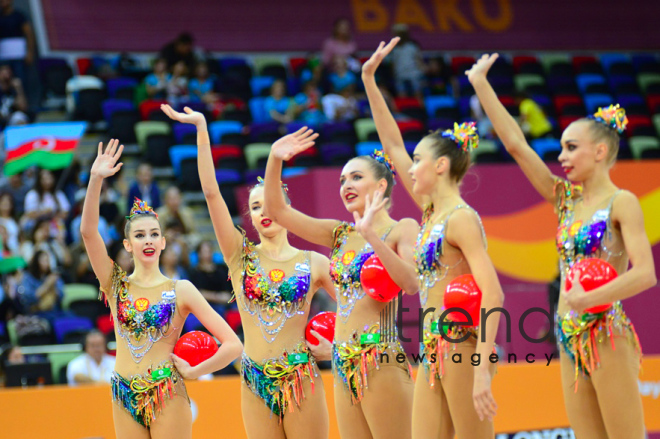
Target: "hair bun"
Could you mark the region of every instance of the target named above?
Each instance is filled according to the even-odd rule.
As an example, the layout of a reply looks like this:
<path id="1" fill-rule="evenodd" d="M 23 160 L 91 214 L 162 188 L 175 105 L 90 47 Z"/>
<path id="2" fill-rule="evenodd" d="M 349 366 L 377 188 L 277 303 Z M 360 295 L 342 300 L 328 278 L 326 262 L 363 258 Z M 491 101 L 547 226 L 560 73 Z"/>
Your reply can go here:
<path id="1" fill-rule="evenodd" d="M 597 112 L 588 117 L 615 130 L 620 134 L 624 132 L 628 124 L 628 120 L 624 109 L 618 104 L 603 108 L 599 107 Z"/>
<path id="2" fill-rule="evenodd" d="M 454 122 L 454 128 L 442 132 L 442 136 L 449 138 L 455 142 L 463 151 L 468 152 L 469 148 L 476 149 L 478 146 L 479 140 L 479 136 L 477 131 L 475 122 L 466 122 L 459 124 Z"/>
<path id="3" fill-rule="evenodd" d="M 391 160 L 387 154 L 384 151 L 380 150 L 374 150 L 374 151 L 371 155 L 372 158 L 382 164 L 386 166 L 390 172 L 394 175 L 396 175 L 396 172 L 393 164 Z"/>

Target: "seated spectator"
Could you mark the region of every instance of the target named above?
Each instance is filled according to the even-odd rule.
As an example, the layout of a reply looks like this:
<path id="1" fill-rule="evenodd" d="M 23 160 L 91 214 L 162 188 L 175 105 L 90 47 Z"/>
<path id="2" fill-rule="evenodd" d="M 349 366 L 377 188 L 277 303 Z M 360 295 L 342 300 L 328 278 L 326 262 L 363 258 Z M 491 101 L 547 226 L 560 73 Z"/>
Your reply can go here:
<path id="1" fill-rule="evenodd" d="M 394 76 L 397 94 L 402 97 L 414 96 L 421 100 L 424 98 L 422 92 L 424 85 L 424 72 L 426 69 L 423 59 L 421 50 L 417 42 L 411 39 L 409 32 L 408 26 L 404 24 L 395 24 L 392 29 L 393 33 L 400 38 L 399 43 L 394 48 L 391 53 Z"/>
<path id="2" fill-rule="evenodd" d="M 72 386 L 79 384 L 102 383 L 110 383 L 115 364 L 115 357 L 107 354 L 106 349 L 107 343 L 104 335 L 95 329 L 86 334 L 83 347 L 85 353 L 69 362 L 66 375 L 68 384 Z"/>
<path id="3" fill-rule="evenodd" d="M 46 313 L 60 310 L 60 305 L 63 294 L 63 290 L 64 284 L 59 273 L 51 270 L 50 257 L 48 253 L 42 250 L 35 251 L 35 253 L 27 269 L 23 275 L 21 286 L 18 291 L 19 296 L 19 300 L 24 310 L 30 313 Z"/>
<path id="4" fill-rule="evenodd" d="M 183 101 L 187 100 L 188 94 L 188 70 L 185 63 L 182 61 L 178 61 L 172 68 L 172 74 L 167 86 L 167 99 L 170 105 L 177 107 Z"/>
<path id="5" fill-rule="evenodd" d="M 290 98 L 286 96 L 286 86 L 284 81 L 280 80 L 276 80 L 271 87 L 271 95 L 266 98 L 264 102 L 264 108 L 271 121 L 279 122 L 284 124 L 292 121 L 293 119 L 292 114 L 295 109 Z"/>
<path id="6" fill-rule="evenodd" d="M 443 57 L 434 57 L 428 60 L 425 83 L 426 82 L 428 89 L 428 94 L 433 95 L 448 95 L 450 90 L 450 85 L 453 90 L 453 94 L 457 99 L 460 95 L 460 92 L 456 78 L 451 75 L 451 70 L 447 65 Z"/>
<path id="7" fill-rule="evenodd" d="M 100 284 L 94 273 L 88 256 L 86 252 L 85 247 L 81 245 L 77 248 L 79 249 L 78 253 L 74 259 L 76 261 L 74 264 L 74 282 L 79 283 L 92 285 L 99 289 Z"/>
<path id="8" fill-rule="evenodd" d="M 323 113 L 321 102 L 321 94 L 315 82 L 310 81 L 305 84 L 301 93 L 298 94 L 293 98 L 297 106 L 296 110 L 297 114 L 296 119 L 302 121 L 311 126 L 317 126 L 325 121 L 325 116 Z"/>
<path id="9" fill-rule="evenodd" d="M 0 386 L 5 386 L 5 368 L 9 365 L 22 364 L 26 363 L 26 359 L 22 352 L 21 347 L 8 344 L 3 346 L 0 350 Z"/>
<path id="10" fill-rule="evenodd" d="M 17 125 L 21 125 L 29 123 L 29 118 L 27 114 L 28 108 L 28 102 L 23 87 L 21 79 L 13 76 L 11 68 L 7 64 L 0 66 L 0 130 L 6 126 Z"/>
<path id="11" fill-rule="evenodd" d="M 130 211 L 133 205 L 135 197 L 144 201 L 154 209 L 158 209 L 161 205 L 159 188 L 153 180 L 153 173 L 151 165 L 149 163 L 143 162 L 137 167 L 136 180 L 130 187 L 128 195 L 126 212 Z"/>
<path id="12" fill-rule="evenodd" d="M 543 110 L 530 96 L 525 93 L 521 93 L 516 97 L 519 103 L 521 127 L 525 135 L 533 139 L 540 138 L 552 132 L 552 125 L 549 121 Z"/>
<path id="13" fill-rule="evenodd" d="M 14 201 L 15 218 L 21 218 L 24 212 L 25 200 L 26 195 L 30 190 L 33 185 L 26 182 L 25 173 L 19 173 L 7 177 L 0 186 L 0 192 L 9 192 L 12 196 Z"/>
<path id="14" fill-rule="evenodd" d="M 20 247 L 20 254 L 25 261 L 30 261 L 37 251 L 42 251 L 48 254 L 52 270 L 63 269 L 71 265 L 71 255 L 61 236 L 57 238 L 53 238 L 51 234 L 52 224 L 49 220 L 39 220 L 36 224 L 32 231 L 32 235 L 30 240 L 25 240 Z"/>
<path id="15" fill-rule="evenodd" d="M 167 277 L 173 280 L 179 280 L 188 278 L 186 270 L 182 267 L 180 258 L 173 246 L 167 246 L 163 251 L 160 259 L 161 267 L 161 272 Z"/>
<path id="16" fill-rule="evenodd" d="M 162 58 L 159 58 L 155 60 L 153 67 L 153 72 L 145 77 L 145 84 L 148 97 L 152 99 L 165 99 L 167 95 L 167 87 L 170 81 L 171 77 L 167 70 L 167 64 L 166 60 Z"/>
<path id="17" fill-rule="evenodd" d="M 121 242 L 117 242 L 112 249 L 111 255 L 114 255 L 114 260 L 125 272 L 129 273 L 134 270 L 134 262 L 131 254 L 126 250 Z"/>
<path id="18" fill-rule="evenodd" d="M 69 202 L 64 194 L 61 190 L 56 190 L 55 183 L 55 178 L 52 172 L 46 169 L 40 169 L 37 174 L 37 178 L 35 183 L 35 187 L 26 194 L 25 201 L 24 218 L 21 220 L 23 229 L 30 229 L 38 219 L 46 219 L 53 220 L 54 226 L 53 235 L 63 235 L 57 237 L 63 239 L 65 231 L 64 222 L 68 215 L 71 207 Z"/>
<path id="19" fill-rule="evenodd" d="M 333 25 L 333 32 L 331 36 L 323 42 L 321 61 L 324 68 L 331 70 L 333 66 L 334 59 L 338 56 L 350 63 L 350 69 L 356 72 L 360 70 L 360 64 L 355 57 L 357 50 L 357 45 L 352 35 L 350 22 L 347 18 L 343 17 L 337 19 Z"/>
<path id="20" fill-rule="evenodd" d="M 331 85 L 331 89 L 334 94 L 350 86 L 355 87 L 358 83 L 358 78 L 353 72 L 348 69 L 346 59 L 340 56 L 336 56 L 333 63 L 334 69 L 332 73 L 330 73 L 328 78 Z"/>
<path id="21" fill-rule="evenodd" d="M 160 52 L 159 57 L 165 60 L 167 68 L 173 68 L 178 62 L 183 61 L 189 71 L 192 71 L 197 61 L 193 45 L 194 41 L 192 35 L 187 32 L 183 32 L 174 40 L 163 47 Z"/>
<path id="22" fill-rule="evenodd" d="M 354 86 L 350 85 L 345 88 L 336 94 L 328 94 L 322 98 L 323 111 L 329 121 L 352 120 L 358 117 L 359 111 L 358 105 L 354 90 Z"/>
<path id="23" fill-rule="evenodd" d="M 184 235 L 184 239 L 188 242 L 196 240 L 196 229 L 193 211 L 188 207 L 182 204 L 182 200 L 181 193 L 178 187 L 174 186 L 170 186 L 165 192 L 164 197 L 164 205 L 157 210 L 161 224 L 166 225 L 170 225 L 176 223 L 181 225 L 180 233 Z"/>
<path id="24" fill-rule="evenodd" d="M 227 268 L 224 264 L 220 265 L 216 265 L 213 261 L 213 249 L 210 241 L 202 241 L 197 248 L 198 263 L 196 268 L 190 272 L 190 280 L 199 290 L 215 311 L 222 315 L 228 303 L 231 299 L 232 286 L 228 278 L 229 273 Z"/>
<path id="25" fill-rule="evenodd" d="M 0 193 L 0 225 L 4 230 L 3 243 L 10 252 L 14 254 L 18 253 L 19 249 L 19 237 L 20 229 L 16 220 L 14 199 L 10 192 Z"/>
<path id="26" fill-rule="evenodd" d="M 194 73 L 194 77 L 189 82 L 188 86 L 190 100 L 194 102 L 203 102 L 211 109 L 215 103 L 219 100 L 219 96 L 214 92 L 215 86 L 215 77 L 211 76 L 206 62 L 200 62 L 195 66 Z"/>
<path id="27" fill-rule="evenodd" d="M 82 243 L 80 231 L 80 226 L 82 218 L 82 209 L 84 201 L 84 193 L 78 192 L 76 195 L 76 203 L 73 210 L 75 216 L 71 222 L 70 227 L 70 233 L 71 243 L 77 245 Z M 110 246 L 113 242 L 110 225 L 109 225 L 104 217 L 100 216 L 99 218 L 98 229 L 101 236 L 106 246 Z"/>

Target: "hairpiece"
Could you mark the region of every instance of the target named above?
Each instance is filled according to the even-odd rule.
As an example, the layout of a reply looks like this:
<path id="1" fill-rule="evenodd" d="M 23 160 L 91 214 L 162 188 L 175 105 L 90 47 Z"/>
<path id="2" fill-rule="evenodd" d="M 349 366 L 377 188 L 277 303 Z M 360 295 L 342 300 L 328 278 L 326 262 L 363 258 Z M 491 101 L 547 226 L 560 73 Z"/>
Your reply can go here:
<path id="1" fill-rule="evenodd" d="M 610 128 L 615 129 L 621 135 L 627 127 L 628 121 L 625 111 L 618 103 L 605 108 L 599 107 L 597 112 L 588 118 L 604 124 Z"/>
<path id="2" fill-rule="evenodd" d="M 257 180 L 258 182 L 256 186 L 262 186 L 264 185 L 264 181 L 262 177 L 258 176 L 257 175 Z M 288 192 L 288 185 L 280 181 L 281 187 L 287 194 Z"/>
<path id="3" fill-rule="evenodd" d="M 396 172 L 393 163 L 389 157 L 384 151 L 380 150 L 376 150 L 370 155 L 373 159 L 386 166 L 391 173 L 396 177 Z"/>
<path id="4" fill-rule="evenodd" d="M 442 137 L 447 137 L 454 141 L 463 151 L 468 152 L 469 148 L 477 149 L 479 141 L 479 136 L 477 131 L 475 122 L 465 122 L 460 124 L 454 122 L 454 128 L 442 132 Z"/>
<path id="5" fill-rule="evenodd" d="M 128 221 L 132 220 L 135 216 L 145 214 L 153 214 L 158 220 L 158 215 L 146 202 L 139 199 L 139 198 L 135 197 L 134 202 L 129 214 L 126 218 Z"/>

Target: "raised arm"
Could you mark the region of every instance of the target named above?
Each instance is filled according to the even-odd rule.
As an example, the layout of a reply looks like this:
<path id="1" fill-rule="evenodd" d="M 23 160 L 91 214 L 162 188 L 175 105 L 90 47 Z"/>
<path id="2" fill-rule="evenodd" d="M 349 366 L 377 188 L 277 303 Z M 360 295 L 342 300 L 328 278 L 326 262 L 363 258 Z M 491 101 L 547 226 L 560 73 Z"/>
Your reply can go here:
<path id="1" fill-rule="evenodd" d="M 283 227 L 300 237 L 312 243 L 329 247 L 333 246 L 333 231 L 340 221 L 327 219 L 317 219 L 302 213 L 287 204 L 281 189 L 280 181 L 283 161 L 288 160 L 298 153 L 314 145 L 314 139 L 319 136 L 310 129 L 304 127 L 296 132 L 283 137 L 273 144 L 268 159 L 264 181 L 264 195 L 265 199 L 264 214 Z"/>
<path id="2" fill-rule="evenodd" d="M 567 303 L 570 307 L 580 312 L 594 306 L 623 300 L 634 296 L 657 284 L 656 272 L 652 250 L 645 230 L 643 213 L 639 202 L 635 195 L 627 191 L 616 197 L 612 209 L 612 222 L 620 228 L 626 252 L 629 257 L 631 268 L 603 286 L 586 293 L 584 291 L 577 279 L 578 275 L 572 280 L 573 288 L 563 293 Z"/>
<path id="3" fill-rule="evenodd" d="M 419 225 L 415 220 L 408 218 L 401 219 L 391 232 L 391 236 L 396 239 L 396 251 L 387 245 L 375 231 L 372 223 L 374 216 L 388 203 L 388 198 L 383 199 L 383 194 L 380 190 L 375 192 L 372 202 L 367 195 L 364 214 L 362 217 L 355 211 L 354 216 L 357 231 L 371 246 L 392 279 L 406 294 L 413 295 L 419 291 L 419 283 L 414 264 L 414 248 L 416 239 L 419 232 Z"/>
<path id="4" fill-rule="evenodd" d="M 216 177 L 210 146 L 210 141 L 205 118 L 201 113 L 192 111 L 188 106 L 184 108 L 185 113 L 176 112 L 168 105 L 162 105 L 161 109 L 172 119 L 182 123 L 187 123 L 195 125 L 197 129 L 198 159 L 198 170 L 202 188 L 207 204 L 217 240 L 225 260 L 230 260 L 235 253 L 240 250 L 242 243 L 241 233 L 235 227 L 227 205 L 220 192 Z"/>
<path id="5" fill-rule="evenodd" d="M 414 194 L 412 190 L 413 184 L 411 176 L 407 171 L 412 165 L 412 161 L 405 147 L 403 138 L 396 122 L 390 111 L 384 98 L 376 83 L 375 74 L 383 59 L 389 54 L 399 41 L 400 37 L 394 37 L 386 46 L 383 41 L 367 62 L 362 66 L 362 78 L 378 134 L 384 150 L 392 160 L 395 168 L 399 171 L 398 175 L 407 191 L 421 209 L 428 201 Z"/>
<path id="6" fill-rule="evenodd" d="M 506 149 L 519 165 L 526 176 L 543 198 L 554 204 L 555 200 L 554 191 L 554 185 L 555 177 L 547 166 L 526 141 L 523 131 L 499 100 L 497 96 L 486 77 L 489 69 L 498 58 L 498 54 L 483 55 L 466 74 L 470 82 L 473 86 L 482 106 Z"/>
<path id="7" fill-rule="evenodd" d="M 176 291 L 183 301 L 182 306 L 184 315 L 191 313 L 197 317 L 202 324 L 221 344 L 217 352 L 210 358 L 193 367 L 184 360 L 171 353 L 172 358 L 178 370 L 185 379 L 194 379 L 221 369 L 225 367 L 241 355 L 243 347 L 238 337 L 224 319 L 212 309 L 209 304 L 191 282 L 183 280 L 177 282 Z"/>
<path id="8" fill-rule="evenodd" d="M 112 272 L 113 268 L 112 261 L 108 255 L 104 241 L 99 232 L 99 216 L 100 196 L 103 179 L 116 174 L 121 168 L 124 163 L 117 163 L 123 150 L 123 145 L 118 146 L 119 142 L 117 139 L 111 139 L 104 153 L 102 141 L 99 143 L 97 156 L 90 171 L 90 178 L 84 202 L 81 220 L 80 232 L 93 270 L 103 290 L 109 291 Z"/>
<path id="9" fill-rule="evenodd" d="M 448 228 L 448 240 L 450 244 L 460 249 L 469 265 L 472 274 L 482 294 L 481 308 L 487 312 L 495 308 L 502 308 L 504 297 L 497 275 L 496 271 L 488 254 L 482 238 L 482 231 L 478 219 L 474 213 L 463 208 L 450 217 Z M 491 363 L 487 359 L 492 354 L 499 323 L 499 313 L 495 313 L 486 320 L 485 335 L 485 342 L 479 337 L 476 350 L 482 360 L 479 366 L 475 368 L 473 391 L 473 402 L 480 419 L 487 417 L 490 421 L 495 414 L 497 406 L 491 392 L 491 382 L 492 376 L 489 369 Z"/>

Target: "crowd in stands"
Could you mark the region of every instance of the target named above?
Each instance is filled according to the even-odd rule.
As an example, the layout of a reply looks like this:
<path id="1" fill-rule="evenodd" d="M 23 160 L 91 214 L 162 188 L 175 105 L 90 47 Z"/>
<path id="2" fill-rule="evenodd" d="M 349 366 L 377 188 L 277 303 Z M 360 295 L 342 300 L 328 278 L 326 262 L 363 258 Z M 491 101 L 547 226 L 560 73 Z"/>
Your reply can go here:
<path id="1" fill-rule="evenodd" d="M 232 192 L 235 185 L 252 182 L 262 173 L 271 143 L 284 134 L 308 124 L 321 134 L 316 146 L 287 164 L 285 176 L 311 166 L 338 166 L 353 156 L 369 153 L 380 146 L 360 80 L 361 52 L 353 38 L 349 20 L 340 18 L 319 52 L 304 58 L 215 57 L 195 47 L 193 36 L 184 32 L 158 52 L 147 69 L 132 55 L 79 57 L 73 65 L 63 58 L 36 59 L 32 51 L 24 59 L 38 64 L 45 97 L 65 97 L 69 118 L 87 120 L 95 133 L 139 145 L 136 179 L 127 183 L 121 176 L 104 182 L 101 198 L 99 230 L 113 258 L 126 272 L 132 269 L 132 259 L 122 246 L 124 217 L 136 196 L 157 209 L 168 245 L 161 257 L 163 274 L 174 279 L 190 279 L 214 308 L 238 328 L 228 275 L 215 242 L 205 240 L 198 232 L 193 211 L 183 202 L 182 191 L 200 191 L 196 167 L 196 133 L 187 126 L 172 123 L 159 109 L 165 101 L 180 110 L 184 105 L 205 113 L 208 120 L 217 178 L 233 216 L 241 214 Z M 87 178 L 86 166 L 79 163 L 64 171 L 33 169 L 0 179 L 0 340 L 29 345 L 85 341 L 85 356 L 71 364 L 67 380 L 78 382 L 76 369 L 82 362 L 95 363 L 93 381 L 105 378 L 110 359 L 96 348 L 114 336 L 107 309 L 96 300 L 99 285 L 80 239 L 79 225 Z M 627 55 L 574 56 L 554 54 L 502 56 L 491 70 L 491 82 L 505 105 L 519 119 L 534 148 L 545 159 L 555 159 L 560 149 L 559 134 L 570 122 L 595 111 L 597 106 L 618 102 L 627 109 L 631 126 L 621 144 L 620 158 L 660 158 L 660 59 L 653 53 Z M 483 141 L 474 153 L 477 163 L 509 161 L 463 72 L 475 61 L 473 56 L 427 54 L 411 37 L 405 25 L 395 25 L 391 31 L 402 39 L 378 75 L 379 84 L 396 118 L 409 151 L 430 130 L 450 128 L 455 121 L 476 120 Z M 38 120 L 39 112 L 31 112 L 16 63 L 0 63 L 0 128 Z M 23 359 L 18 347 L 5 347 L 0 366 Z M 168 184 L 155 183 L 154 168 L 173 169 L 174 177 Z M 30 31 L 18 17 L 18 28 L 22 34 Z"/>

